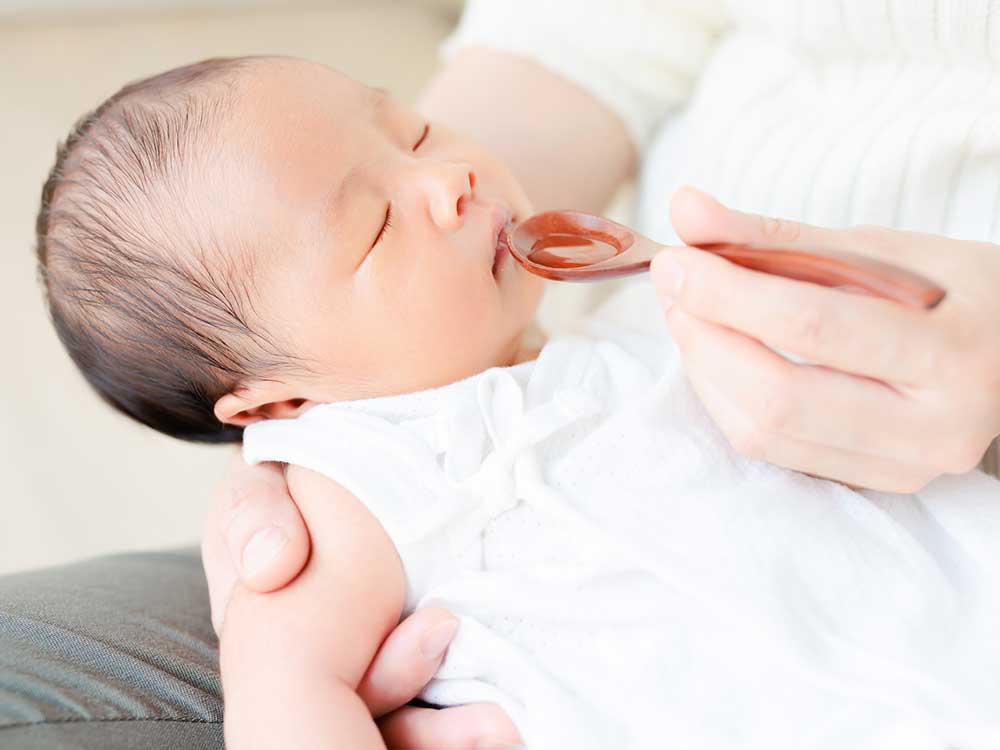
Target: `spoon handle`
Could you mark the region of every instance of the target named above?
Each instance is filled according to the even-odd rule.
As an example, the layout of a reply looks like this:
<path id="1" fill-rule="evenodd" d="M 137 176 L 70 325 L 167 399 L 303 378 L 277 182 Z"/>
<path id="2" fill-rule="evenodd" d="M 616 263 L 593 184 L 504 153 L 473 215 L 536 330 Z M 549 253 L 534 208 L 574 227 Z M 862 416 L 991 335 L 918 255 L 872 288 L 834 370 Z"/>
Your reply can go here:
<path id="1" fill-rule="evenodd" d="M 785 277 L 819 284 L 830 287 L 848 287 L 879 297 L 914 307 L 929 309 L 934 308 L 945 297 L 946 291 L 927 278 L 912 271 L 864 256 L 842 251 L 812 251 L 758 248 L 744 245 L 720 244 L 698 245 L 700 249 L 717 254 L 743 267 Z"/>

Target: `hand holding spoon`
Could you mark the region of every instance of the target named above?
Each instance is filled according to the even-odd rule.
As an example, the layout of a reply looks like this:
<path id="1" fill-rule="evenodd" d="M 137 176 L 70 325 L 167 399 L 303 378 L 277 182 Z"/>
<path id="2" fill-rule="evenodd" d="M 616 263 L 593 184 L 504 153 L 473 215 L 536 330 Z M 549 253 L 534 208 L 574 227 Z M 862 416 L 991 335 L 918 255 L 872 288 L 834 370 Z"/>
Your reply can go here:
<path id="1" fill-rule="evenodd" d="M 561 281 L 593 281 L 631 275 L 648 270 L 652 258 L 665 247 L 625 226 L 604 218 L 582 212 L 565 210 L 537 214 L 506 231 L 507 244 L 513 257 L 528 271 L 546 278 Z M 914 307 L 932 309 L 945 297 L 946 291 L 927 278 L 911 271 L 861 255 L 840 251 L 809 251 L 758 247 L 734 244 L 713 244 L 698 247 L 746 268 L 835 288 L 844 287 Z"/>

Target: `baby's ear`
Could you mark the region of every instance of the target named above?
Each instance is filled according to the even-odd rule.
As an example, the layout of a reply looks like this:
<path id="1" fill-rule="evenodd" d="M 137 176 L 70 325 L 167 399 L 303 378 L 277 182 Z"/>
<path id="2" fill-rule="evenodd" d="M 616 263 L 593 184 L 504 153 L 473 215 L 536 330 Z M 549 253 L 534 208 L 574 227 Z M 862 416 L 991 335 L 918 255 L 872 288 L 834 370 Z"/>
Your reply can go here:
<path id="1" fill-rule="evenodd" d="M 215 416 L 220 422 L 241 427 L 266 419 L 287 419 L 297 417 L 316 404 L 313 401 L 299 397 L 283 398 L 276 394 L 250 387 L 241 387 L 222 396 L 216 403 L 214 409 Z"/>

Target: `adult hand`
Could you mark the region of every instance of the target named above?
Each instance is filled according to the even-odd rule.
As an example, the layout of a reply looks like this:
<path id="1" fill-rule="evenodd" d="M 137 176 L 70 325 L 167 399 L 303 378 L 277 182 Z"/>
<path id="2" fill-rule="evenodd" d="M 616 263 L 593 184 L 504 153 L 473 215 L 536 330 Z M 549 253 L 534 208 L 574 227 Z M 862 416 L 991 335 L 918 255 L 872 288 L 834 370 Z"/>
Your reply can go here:
<path id="1" fill-rule="evenodd" d="M 947 296 L 934 310 L 911 309 L 896 303 L 745 269 L 710 253 L 688 247 L 668 249 L 654 257 L 651 273 L 689 378 L 709 413 L 738 452 L 779 465 L 862 487 L 895 492 L 915 492 L 943 473 L 962 473 L 975 467 L 1000 429 L 1000 245 L 866 226 L 832 230 L 733 211 L 693 188 L 682 188 L 671 199 L 671 218 L 678 235 L 688 246 L 716 242 L 749 243 L 779 248 L 852 251 L 920 272 L 947 289 Z M 807 359 L 810 364 L 795 364 L 760 342 Z"/>
<path id="2" fill-rule="evenodd" d="M 246 465 L 238 453 L 230 464 L 228 475 L 216 491 L 203 535 L 202 556 L 209 587 L 213 627 L 219 632 L 233 588 L 239 583 L 263 594 L 290 585 L 308 562 L 310 551 L 309 534 L 285 483 L 283 471 L 278 464 Z M 441 709 L 406 706 L 434 676 L 457 629 L 457 620 L 449 612 L 439 609 L 422 609 L 409 616 L 386 638 L 359 686 L 357 692 L 377 720 L 388 749 L 423 748 L 496 748 L 512 746 L 522 742 L 514 725 L 499 706 L 484 703 Z"/>

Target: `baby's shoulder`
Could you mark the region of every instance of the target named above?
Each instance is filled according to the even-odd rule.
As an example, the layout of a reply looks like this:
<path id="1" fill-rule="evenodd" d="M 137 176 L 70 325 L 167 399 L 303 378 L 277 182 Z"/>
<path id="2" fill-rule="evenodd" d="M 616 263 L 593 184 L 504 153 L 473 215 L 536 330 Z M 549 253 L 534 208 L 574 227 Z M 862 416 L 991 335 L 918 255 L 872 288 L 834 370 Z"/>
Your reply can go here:
<path id="1" fill-rule="evenodd" d="M 382 579 L 402 582 L 402 574 L 393 542 L 370 508 L 340 482 L 320 472 L 296 464 L 287 464 L 285 474 L 289 493 L 302 516 L 310 535 L 314 551 L 323 550 L 326 555 L 336 557 L 346 564 L 352 564 L 363 558 L 370 565 L 377 561 L 382 571 Z"/>

